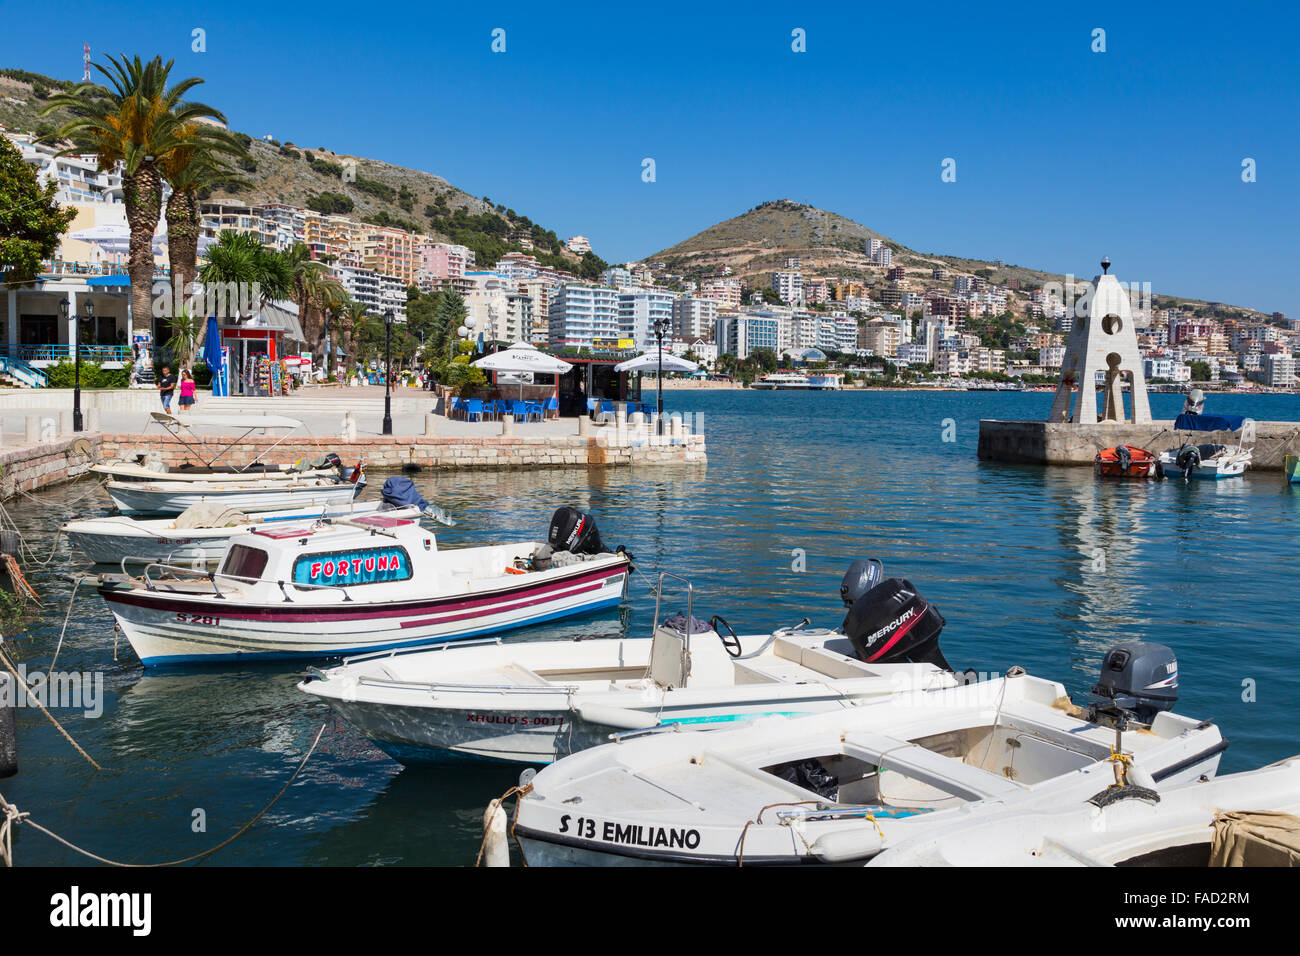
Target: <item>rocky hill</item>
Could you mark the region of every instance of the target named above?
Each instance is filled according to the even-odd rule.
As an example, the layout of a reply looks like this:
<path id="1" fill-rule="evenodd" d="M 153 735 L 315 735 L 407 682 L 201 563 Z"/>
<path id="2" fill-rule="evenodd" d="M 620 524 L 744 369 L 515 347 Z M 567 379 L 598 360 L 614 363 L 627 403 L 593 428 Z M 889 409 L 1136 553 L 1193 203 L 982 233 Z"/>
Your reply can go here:
<path id="1" fill-rule="evenodd" d="M 886 270 L 872 261 L 865 251 L 865 241 L 875 237 L 889 246 L 892 253 L 891 265 L 905 270 L 902 288 L 920 293 L 929 288 L 951 288 L 950 280 L 933 278 L 936 269 L 951 274 L 981 275 L 997 286 L 1017 279 L 1022 291 L 1009 296 L 1012 309 L 1021 312 L 1026 293 L 1048 282 L 1064 283 L 1065 276 L 1022 266 L 942 254 L 918 252 L 843 216 L 788 199 L 764 202 L 743 214 L 719 223 L 677 244 L 645 258 L 646 262 L 661 266 L 665 273 L 697 281 L 730 269 L 730 277 L 741 279 L 748 289 L 769 289 L 771 273 L 785 269 L 788 258 L 799 258 L 799 269 L 805 277 L 836 277 L 876 284 L 884 281 Z M 1157 308 L 1176 306 L 1220 318 L 1241 317 L 1255 320 L 1263 317 L 1253 310 L 1155 293 L 1152 297 Z"/>
<path id="2" fill-rule="evenodd" d="M 329 149 L 325 146 L 261 140 L 237 133 L 249 153 L 236 164 L 237 179 L 207 193 L 203 199 L 254 203 L 276 201 L 342 214 L 365 222 L 399 227 L 440 240 L 464 244 L 476 252 L 479 264 L 490 264 L 508 251 L 531 251 L 546 264 L 595 276 L 605 264 L 593 255 L 585 261 L 565 249 L 555 232 L 486 197 L 474 197 L 435 175 Z M 52 133 L 68 118 L 59 111 L 45 118 L 40 115 L 52 94 L 72 88 L 75 84 L 20 70 L 0 69 L 0 126 L 16 132 Z"/>

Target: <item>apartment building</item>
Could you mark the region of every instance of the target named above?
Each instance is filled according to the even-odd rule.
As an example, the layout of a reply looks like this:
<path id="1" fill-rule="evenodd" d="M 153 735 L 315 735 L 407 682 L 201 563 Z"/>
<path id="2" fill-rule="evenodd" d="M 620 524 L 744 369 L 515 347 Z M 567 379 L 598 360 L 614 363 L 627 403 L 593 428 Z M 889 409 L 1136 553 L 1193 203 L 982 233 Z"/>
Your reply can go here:
<path id="1" fill-rule="evenodd" d="M 770 349 L 774 353 L 778 353 L 779 323 L 775 316 L 761 315 L 750 313 L 729 313 L 719 315 L 715 327 L 715 340 L 719 355 L 730 354 L 740 359 L 746 359 L 758 348 Z"/>
<path id="2" fill-rule="evenodd" d="M 709 340 L 713 338 L 718 312 L 718 303 L 714 300 L 702 297 L 685 296 L 672 300 L 672 320 L 675 338 L 685 340 Z"/>
<path id="3" fill-rule="evenodd" d="M 566 240 L 565 245 L 569 251 L 580 256 L 585 254 L 591 251 L 590 241 L 585 237 L 580 235 L 576 235 Z"/>
<path id="4" fill-rule="evenodd" d="M 661 322 L 668 335 L 671 335 L 674 296 L 668 292 L 636 288 L 618 290 L 618 301 L 620 338 L 632 338 L 637 349 L 642 351 L 657 346 L 656 324 Z"/>
<path id="5" fill-rule="evenodd" d="M 593 347 L 595 339 L 618 339 L 621 330 L 618 293 L 615 289 L 574 282 L 561 282 L 552 290 L 548 304 L 548 342 L 557 348 L 574 347 Z"/>
<path id="6" fill-rule="evenodd" d="M 121 163 L 110 170 L 101 173 L 98 168 L 98 157 L 94 154 L 81 154 L 57 156 L 57 146 L 35 142 L 35 134 L 4 131 L 4 135 L 14 144 L 24 162 L 34 167 L 42 184 L 53 182 L 56 186 L 55 198 L 62 206 L 84 203 L 122 203 Z"/>
<path id="7" fill-rule="evenodd" d="M 509 296 L 518 294 L 517 285 L 507 277 L 494 272 L 477 271 L 466 273 L 465 278 L 474 284 L 464 299 L 467 317 L 476 319 L 476 328 L 482 335 L 484 341 L 516 341 L 523 335 L 523 326 L 511 329 L 509 323 Z"/>
<path id="8" fill-rule="evenodd" d="M 797 271 L 778 271 L 771 274 L 771 287 L 779 296 L 783 302 L 793 305 L 802 305 L 804 301 L 803 290 L 803 278 L 801 273 Z"/>
<path id="9" fill-rule="evenodd" d="M 718 308 L 733 309 L 739 309 L 742 304 L 743 285 L 739 279 L 722 278 L 705 280 L 700 290 L 700 297 L 713 300 L 718 303 Z"/>

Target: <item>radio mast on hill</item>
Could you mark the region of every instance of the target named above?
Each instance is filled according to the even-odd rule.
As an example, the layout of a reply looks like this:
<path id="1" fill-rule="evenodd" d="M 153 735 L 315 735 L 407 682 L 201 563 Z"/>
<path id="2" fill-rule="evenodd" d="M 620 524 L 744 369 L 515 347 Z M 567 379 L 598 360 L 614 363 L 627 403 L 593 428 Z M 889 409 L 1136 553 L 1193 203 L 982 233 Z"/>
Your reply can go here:
<path id="1" fill-rule="evenodd" d="M 91 80 L 91 62 L 90 47 L 88 42 L 85 42 L 83 50 L 83 82 L 89 83 Z"/>

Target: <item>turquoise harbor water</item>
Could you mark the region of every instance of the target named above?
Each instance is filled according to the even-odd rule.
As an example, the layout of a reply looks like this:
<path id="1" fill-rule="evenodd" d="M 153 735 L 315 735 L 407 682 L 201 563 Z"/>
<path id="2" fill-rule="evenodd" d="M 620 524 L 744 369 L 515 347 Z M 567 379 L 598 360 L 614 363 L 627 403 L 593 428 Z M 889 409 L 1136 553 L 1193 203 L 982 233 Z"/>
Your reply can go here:
<path id="1" fill-rule="evenodd" d="M 1086 469 L 981 464 L 974 456 L 979 418 L 1043 418 L 1051 394 L 669 392 L 669 409 L 701 412 L 709 441 L 709 466 L 416 476 L 422 490 L 460 520 L 439 539 L 445 546 L 542 536 L 553 508 L 565 503 L 593 511 L 607 544 L 627 544 L 646 573 L 671 569 L 688 577 L 697 589 L 696 616 L 722 613 L 739 631 L 774 628 L 808 616 L 820 624 L 838 624 L 838 579 L 855 556 L 880 556 L 889 572 L 911 578 L 949 621 L 941 640 L 953 666 L 998 672 L 1016 663 L 1085 695 L 1105 649 L 1122 638 L 1150 638 L 1172 644 L 1181 659 L 1180 711 L 1218 721 L 1231 743 L 1223 770 L 1248 769 L 1299 752 L 1296 585 L 1300 486 L 1286 487 L 1276 471 L 1229 482 L 1101 483 Z M 294 785 L 252 830 L 206 864 L 473 864 L 483 806 L 517 780 L 518 768 L 474 765 L 403 769 L 294 689 L 301 667 L 263 666 L 144 673 L 124 641 L 114 662 L 112 616 L 84 585 L 75 604 L 57 670 L 103 672 L 103 716 L 55 712 L 106 771 L 95 774 L 34 709 L 19 711 L 21 770 L 0 791 L 50 829 L 109 858 L 150 862 L 187 856 L 222 841 L 262 809 L 286 781 L 323 722 L 329 724 L 314 755 Z M 10 655 L 37 671 L 49 668 L 79 562 L 62 544 L 48 569 L 30 574 L 47 604 L 28 631 L 5 642 Z M 654 603 L 638 575 L 622 611 L 517 634 L 511 640 L 648 632 Z M 87 482 L 6 504 L 40 553 Z M 1210 397 L 1210 411 L 1300 421 L 1300 396 Z M 30 829 L 19 829 L 14 852 L 20 865 L 81 863 L 81 858 Z M 1174 417 L 1182 398 L 1153 396 L 1156 417 Z M 77 514 L 108 513 L 95 497 L 72 505 Z M 194 832 L 195 809 L 205 811 L 207 832 Z"/>

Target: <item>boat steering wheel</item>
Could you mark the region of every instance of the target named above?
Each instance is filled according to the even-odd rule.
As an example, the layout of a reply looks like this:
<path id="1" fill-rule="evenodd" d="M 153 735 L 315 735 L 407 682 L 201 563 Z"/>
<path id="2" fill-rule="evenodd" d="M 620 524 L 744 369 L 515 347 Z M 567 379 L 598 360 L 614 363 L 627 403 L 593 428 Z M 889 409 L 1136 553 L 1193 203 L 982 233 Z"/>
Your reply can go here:
<path id="1" fill-rule="evenodd" d="M 741 656 L 743 649 L 736 632 L 726 620 L 719 615 L 714 615 L 709 622 L 710 627 L 717 631 L 724 648 L 730 657 L 737 658 Z M 727 631 L 726 635 L 719 629 L 719 625 Z"/>

